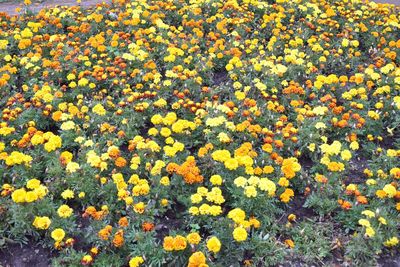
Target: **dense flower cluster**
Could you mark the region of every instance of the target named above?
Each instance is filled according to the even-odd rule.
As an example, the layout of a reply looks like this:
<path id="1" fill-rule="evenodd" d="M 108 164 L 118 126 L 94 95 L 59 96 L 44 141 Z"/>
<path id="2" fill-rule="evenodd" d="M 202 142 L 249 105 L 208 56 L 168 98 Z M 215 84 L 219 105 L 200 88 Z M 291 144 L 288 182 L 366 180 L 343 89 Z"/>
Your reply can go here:
<path id="1" fill-rule="evenodd" d="M 0 199 L 0 247 L 9 240 L 35 242 L 57 251 L 52 260 L 54 266 L 92 265 L 97 266 L 252 266 L 283 265 L 293 260 L 305 264 L 328 261 L 333 257 L 346 265 L 372 265 L 382 253 L 387 255 L 399 249 L 400 197 L 400 7 L 359 0 L 267 0 L 169 0 L 115 0 L 86 10 L 79 6 L 45 9 L 33 14 L 26 5 L 21 16 L 12 17 L 0 12 L 0 92 L 1 96 L 0 149 L 1 194 Z"/>

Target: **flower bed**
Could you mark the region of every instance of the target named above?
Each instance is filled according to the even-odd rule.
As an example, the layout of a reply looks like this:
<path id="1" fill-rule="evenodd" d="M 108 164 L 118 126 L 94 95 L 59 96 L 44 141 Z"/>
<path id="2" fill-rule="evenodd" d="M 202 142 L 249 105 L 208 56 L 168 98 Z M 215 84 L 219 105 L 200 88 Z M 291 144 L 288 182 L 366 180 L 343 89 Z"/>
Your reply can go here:
<path id="1" fill-rule="evenodd" d="M 0 125 L 1 196 L 0 201 L 0 247 L 7 248 L 11 244 L 28 242 L 51 250 L 52 266 L 254 266 L 333 263 L 356 265 L 374 264 L 381 255 L 394 255 L 399 249 L 400 173 L 400 60 L 400 12 L 395 6 L 353 0 L 310 2 L 305 0 L 287 1 L 228 0 L 154 1 L 135 0 L 131 2 L 120 1 L 87 9 L 77 7 L 57 7 L 34 14 L 29 11 L 20 17 L 1 16 L 0 41 L 0 87 L 2 114 Z"/>

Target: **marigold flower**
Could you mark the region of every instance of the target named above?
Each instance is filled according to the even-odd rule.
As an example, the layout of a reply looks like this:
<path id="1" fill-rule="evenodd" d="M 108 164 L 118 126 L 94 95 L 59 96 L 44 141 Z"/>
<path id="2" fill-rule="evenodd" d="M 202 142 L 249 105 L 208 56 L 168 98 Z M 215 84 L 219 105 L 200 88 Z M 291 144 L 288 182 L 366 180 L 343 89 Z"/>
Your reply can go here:
<path id="1" fill-rule="evenodd" d="M 36 216 L 33 223 L 32 224 L 38 229 L 48 229 L 51 223 L 51 220 L 46 216 L 40 217 Z"/>
<path id="2" fill-rule="evenodd" d="M 145 262 L 144 261 L 143 257 L 139 256 L 137 256 L 132 258 L 131 258 L 129 262 L 129 267 L 137 267 L 141 265 L 141 264 Z"/>
<path id="3" fill-rule="evenodd" d="M 118 248 L 119 248 L 120 246 L 121 248 L 124 243 L 124 234 L 123 230 L 118 230 L 114 236 L 113 241 L 112 241 L 114 246 Z"/>
<path id="4" fill-rule="evenodd" d="M 194 232 L 195 233 L 189 233 L 186 238 L 189 243 L 189 244 L 196 245 L 200 243 L 201 239 L 200 235 L 198 233 Z"/>
<path id="5" fill-rule="evenodd" d="M 173 251 L 174 249 L 174 238 L 171 236 L 165 236 L 163 242 L 163 246 L 164 250 L 169 251 Z"/>
<path id="6" fill-rule="evenodd" d="M 72 210 L 68 205 L 63 204 L 65 205 L 61 205 L 58 209 L 57 212 L 59 216 L 63 218 L 67 218 L 71 216 L 73 212 L 73 208 Z"/>
<path id="7" fill-rule="evenodd" d="M 128 221 L 127 217 L 121 217 L 118 222 L 118 225 L 122 227 L 127 227 L 129 225 L 129 221 Z"/>
<path id="8" fill-rule="evenodd" d="M 93 259 L 91 255 L 85 255 L 81 260 L 81 264 L 87 266 L 85 265 L 90 265 L 93 261 Z"/>
<path id="9" fill-rule="evenodd" d="M 200 251 L 193 253 L 189 258 L 188 267 L 205 267 L 209 266 L 206 264 L 206 258 L 204 254 Z"/>
<path id="10" fill-rule="evenodd" d="M 286 245 L 290 248 L 294 248 L 295 246 L 295 245 L 294 241 L 290 239 L 287 239 L 284 241 Z"/>
<path id="11" fill-rule="evenodd" d="M 247 231 L 242 227 L 236 227 L 233 232 L 233 234 L 232 232 L 234 238 L 237 242 L 241 242 L 246 240 L 247 238 Z"/>
<path id="12" fill-rule="evenodd" d="M 64 230 L 60 228 L 57 228 L 51 232 L 51 237 L 57 242 L 62 241 L 65 236 L 65 234 Z"/>
<path id="13" fill-rule="evenodd" d="M 142 225 L 142 227 L 143 231 L 148 232 L 153 230 L 154 228 L 154 224 L 150 222 L 144 222 Z"/>
<path id="14" fill-rule="evenodd" d="M 301 170 L 301 166 L 298 162 L 296 158 L 287 158 L 289 159 L 284 159 L 282 163 L 281 169 L 284 174 L 286 178 L 290 179 L 294 177 L 295 177 L 295 173 Z"/>
<path id="15" fill-rule="evenodd" d="M 221 247 L 221 243 L 217 237 L 214 236 L 210 238 L 207 242 L 207 246 L 208 250 L 214 253 L 218 253 L 219 252 Z"/>

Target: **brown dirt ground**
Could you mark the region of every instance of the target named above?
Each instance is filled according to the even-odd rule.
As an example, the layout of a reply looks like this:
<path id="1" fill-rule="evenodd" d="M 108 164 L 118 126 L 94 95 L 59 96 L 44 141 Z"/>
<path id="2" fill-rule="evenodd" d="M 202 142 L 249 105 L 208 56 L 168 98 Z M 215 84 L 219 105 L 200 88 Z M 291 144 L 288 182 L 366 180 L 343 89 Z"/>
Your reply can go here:
<path id="1" fill-rule="evenodd" d="M 14 244 L 10 245 L 3 249 L 0 249 L 0 267 L 47 267 L 51 266 L 50 263 L 52 252 L 36 244 L 30 243 L 26 245 L 22 245 Z"/>

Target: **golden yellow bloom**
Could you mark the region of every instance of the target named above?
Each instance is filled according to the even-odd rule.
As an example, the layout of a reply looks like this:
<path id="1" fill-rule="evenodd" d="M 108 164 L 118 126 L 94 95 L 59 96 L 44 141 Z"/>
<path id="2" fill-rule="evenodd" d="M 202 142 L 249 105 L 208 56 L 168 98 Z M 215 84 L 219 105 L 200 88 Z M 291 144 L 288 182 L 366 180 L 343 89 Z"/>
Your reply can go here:
<path id="1" fill-rule="evenodd" d="M 21 203 L 25 202 L 26 194 L 26 190 L 23 188 L 19 189 L 18 189 L 13 192 L 11 196 L 13 201 L 16 203 Z"/>
<path id="2" fill-rule="evenodd" d="M 210 238 L 207 242 L 207 246 L 208 250 L 214 253 L 218 253 L 219 252 L 221 247 L 221 243 L 217 237 L 214 236 Z"/>
<path id="3" fill-rule="evenodd" d="M 199 244 L 201 240 L 201 238 L 199 234 L 195 232 L 193 233 L 189 233 L 186 238 L 187 238 L 187 240 L 190 244 L 195 245 Z"/>
<path id="4" fill-rule="evenodd" d="M 73 208 L 72 210 L 68 205 L 63 204 L 65 205 L 61 205 L 58 209 L 57 212 L 59 216 L 63 218 L 67 218 L 71 216 L 73 212 Z"/>
<path id="5" fill-rule="evenodd" d="M 65 236 L 65 234 L 64 230 L 60 228 L 57 228 L 51 232 L 51 237 L 57 242 L 62 241 Z"/>
<path id="6" fill-rule="evenodd" d="M 129 267 L 137 267 L 141 265 L 141 264 L 145 262 L 144 261 L 143 257 L 139 256 L 137 256 L 132 258 L 131 258 L 129 262 Z"/>
<path id="7" fill-rule="evenodd" d="M 241 242 L 246 240 L 247 238 L 247 231 L 242 227 L 236 227 L 233 232 L 233 234 L 232 232 L 234 238 L 237 242 Z"/>
<path id="8" fill-rule="evenodd" d="M 284 159 L 282 163 L 281 169 L 284 174 L 286 178 L 290 179 L 294 177 L 295 177 L 296 172 L 300 171 L 301 169 L 301 165 L 299 164 L 297 159 L 292 157 L 293 158 Z"/>
<path id="9" fill-rule="evenodd" d="M 46 216 L 40 217 L 36 216 L 33 223 L 33 226 L 38 229 L 48 229 L 51 223 L 51 220 Z"/>

